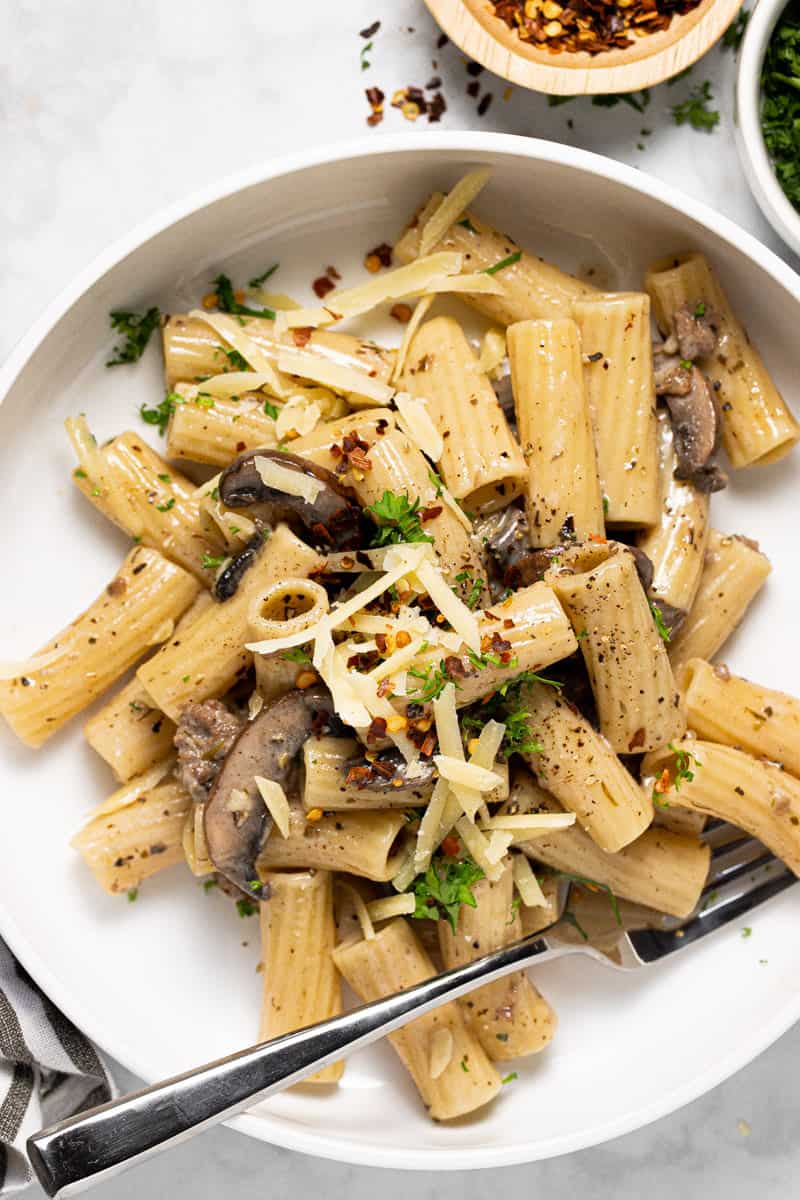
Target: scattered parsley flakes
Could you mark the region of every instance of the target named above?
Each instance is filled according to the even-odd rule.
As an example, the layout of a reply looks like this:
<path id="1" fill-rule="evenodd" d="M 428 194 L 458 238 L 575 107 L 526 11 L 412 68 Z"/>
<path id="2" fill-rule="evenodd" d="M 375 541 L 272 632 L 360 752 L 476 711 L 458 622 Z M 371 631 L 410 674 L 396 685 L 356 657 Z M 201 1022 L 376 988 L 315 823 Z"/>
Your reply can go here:
<path id="1" fill-rule="evenodd" d="M 687 99 L 673 106 L 671 111 L 674 122 L 678 125 L 690 124 L 694 129 L 710 132 L 718 125 L 720 118 L 719 112 L 707 106 L 714 100 L 710 82 L 706 80 L 694 88 Z"/>
<path id="2" fill-rule="evenodd" d="M 128 902 L 131 903 L 136 901 L 138 897 L 139 891 L 138 887 L 135 887 L 128 890 L 127 895 Z"/>
<path id="3" fill-rule="evenodd" d="M 219 568 L 225 560 L 225 556 L 214 556 L 204 553 L 202 558 L 201 565 L 203 569 L 210 570 Z"/>
<path id="4" fill-rule="evenodd" d="M 465 570 L 455 576 L 456 582 L 462 584 L 462 594 L 467 607 L 472 610 L 476 607 L 480 600 L 483 592 L 483 583 L 480 577 L 473 576 L 469 571 Z M 458 589 L 452 588 L 452 589 L 458 596 Z"/>
<path id="5" fill-rule="evenodd" d="M 501 1084 L 506 1085 L 518 1079 L 519 1077 L 517 1072 L 512 1072 L 507 1075 L 501 1079 Z"/>
<path id="6" fill-rule="evenodd" d="M 176 497 L 171 497 L 163 504 L 156 506 L 157 511 L 164 513 L 170 511 L 174 507 L 176 503 Z"/>
<path id="7" fill-rule="evenodd" d="M 473 234 L 477 234 L 478 232 L 472 224 L 468 218 L 463 218 L 457 222 L 458 225 L 466 229 Z"/>
<path id="8" fill-rule="evenodd" d="M 122 310 L 112 310 L 109 317 L 112 330 L 122 335 L 124 340 L 115 346 L 112 358 L 105 363 L 107 367 L 137 362 L 142 356 L 152 334 L 160 322 L 161 314 L 159 309 L 153 306 L 143 314 Z"/>
<path id="9" fill-rule="evenodd" d="M 277 420 L 279 413 L 279 409 L 267 399 L 263 403 L 263 412 L 274 420 Z"/>
<path id="10" fill-rule="evenodd" d="M 258 904 L 245 897 L 236 901 L 236 908 L 238 913 L 241 918 L 249 917 L 256 914 L 259 910 Z"/>
<path id="11" fill-rule="evenodd" d="M 87 473 L 84 469 L 79 467 L 74 470 L 73 474 L 75 478 L 85 479 L 88 478 Z"/>
<path id="12" fill-rule="evenodd" d="M 467 1065 L 466 1056 L 464 1056 L 460 1061 L 460 1067 L 464 1073 L 469 1073 L 469 1066 Z"/>
<path id="13" fill-rule="evenodd" d="M 312 660 L 310 655 L 306 649 L 302 647 L 297 647 L 279 653 L 279 657 L 284 660 L 300 664 L 309 664 Z"/>
<path id="14" fill-rule="evenodd" d="M 751 15 L 750 11 L 741 9 L 728 27 L 723 35 L 721 42 L 722 49 L 731 49 L 735 52 L 738 52 Z"/>
<path id="15" fill-rule="evenodd" d="M 456 934 L 461 906 L 465 904 L 474 908 L 477 903 L 472 891 L 472 886 L 484 877 L 484 871 L 470 858 L 458 859 L 440 855 L 435 855 L 424 875 L 420 875 L 409 885 L 416 899 L 416 908 L 412 915 L 416 919 L 447 919 L 452 929 Z"/>
<path id="16" fill-rule="evenodd" d="M 236 298 L 236 294 L 230 279 L 227 275 L 221 273 L 211 282 L 215 289 L 217 304 L 220 311 L 236 315 L 244 315 L 275 319 L 275 312 L 269 308 L 254 309 L 241 304 Z"/>
<path id="17" fill-rule="evenodd" d="M 742 939 L 746 939 L 752 936 L 752 927 L 747 927 L 743 928 L 741 932 Z"/>
<path id="18" fill-rule="evenodd" d="M 483 269 L 480 273 L 484 273 L 491 276 L 515 264 L 521 259 L 522 251 L 516 251 L 489 267 Z"/>
<path id="19" fill-rule="evenodd" d="M 212 890 L 218 886 L 218 881 L 213 878 L 211 879 L 206 879 L 202 884 L 203 889 L 204 893 L 208 894 Z"/>
<path id="20" fill-rule="evenodd" d="M 664 621 L 662 612 L 657 604 L 650 599 L 648 602 L 658 634 L 665 643 L 669 643 L 671 638 L 670 632 Z"/>
<path id="21" fill-rule="evenodd" d="M 399 495 L 386 490 L 380 500 L 365 509 L 376 518 L 378 526 L 371 543 L 373 547 L 380 547 L 392 544 L 411 542 L 433 542 L 433 538 L 423 532 L 420 517 L 421 503 L 419 498 L 410 503 L 407 493 Z"/>
<path id="22" fill-rule="evenodd" d="M 426 703 L 437 699 L 442 693 L 445 687 L 451 680 L 445 666 L 444 659 L 437 666 L 413 667 L 408 668 L 408 675 L 422 682 L 423 686 L 410 691 L 416 703 Z M 457 680 L 453 680 L 454 686 L 458 689 L 460 685 Z"/>
<path id="23" fill-rule="evenodd" d="M 638 112 L 643 113 L 650 103 L 651 97 L 648 89 L 644 89 L 639 92 L 614 94 L 614 93 L 596 95 L 592 96 L 592 105 L 596 107 L 611 108 L 623 103 L 633 108 Z"/>
<path id="24" fill-rule="evenodd" d="M 279 268 L 279 263 L 275 263 L 272 265 L 259 275 L 249 280 L 248 286 L 252 288 L 260 288 L 266 280 L 270 278 Z"/>
<path id="25" fill-rule="evenodd" d="M 229 349 L 221 346 L 220 349 L 227 359 L 231 369 L 235 371 L 247 372 L 252 370 L 249 364 L 242 354 L 237 350 L 233 348 Z"/>
<path id="26" fill-rule="evenodd" d="M 366 57 L 367 53 L 373 49 L 374 43 L 370 40 L 360 49 L 360 66 L 362 71 L 368 70 L 371 64 Z"/>
<path id="27" fill-rule="evenodd" d="M 165 435 L 170 419 L 177 405 L 186 403 L 184 398 L 174 391 L 168 391 L 158 406 L 148 408 L 145 404 L 141 405 L 139 411 L 141 419 L 148 424 L 157 426 L 160 434 Z"/>
<path id="28" fill-rule="evenodd" d="M 602 498 L 602 504 L 604 516 L 607 517 L 609 510 L 609 497 L 604 494 Z"/>
<path id="29" fill-rule="evenodd" d="M 444 483 L 438 473 L 431 468 L 428 468 L 428 477 L 431 483 L 436 488 L 436 499 L 442 496 L 444 488 Z"/>

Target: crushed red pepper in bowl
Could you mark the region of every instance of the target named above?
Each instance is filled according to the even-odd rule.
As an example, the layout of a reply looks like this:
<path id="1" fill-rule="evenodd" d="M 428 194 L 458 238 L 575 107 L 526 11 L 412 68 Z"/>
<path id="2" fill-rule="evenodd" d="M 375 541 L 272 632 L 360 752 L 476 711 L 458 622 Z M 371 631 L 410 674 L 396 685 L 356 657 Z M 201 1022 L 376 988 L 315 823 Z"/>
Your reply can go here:
<path id="1" fill-rule="evenodd" d="M 584 51 L 593 54 L 630 47 L 636 38 L 667 29 L 675 15 L 684 15 L 699 6 L 701 0 L 569 0 L 563 5 L 556 0 L 491 0 L 495 14 L 517 33 L 522 41 L 535 44 L 552 53 Z"/>

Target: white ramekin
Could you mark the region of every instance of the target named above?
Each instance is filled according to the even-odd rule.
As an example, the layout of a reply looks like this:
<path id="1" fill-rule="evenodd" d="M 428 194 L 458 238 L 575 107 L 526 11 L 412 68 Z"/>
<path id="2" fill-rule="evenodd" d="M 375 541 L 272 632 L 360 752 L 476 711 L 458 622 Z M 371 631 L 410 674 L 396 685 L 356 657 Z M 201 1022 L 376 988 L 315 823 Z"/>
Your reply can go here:
<path id="1" fill-rule="evenodd" d="M 738 120 L 736 137 L 739 156 L 750 187 L 764 215 L 780 236 L 795 253 L 800 254 L 800 214 L 790 202 L 781 188 L 766 150 L 760 122 L 761 90 L 760 81 L 763 62 L 768 44 L 776 25 L 787 5 L 787 0 L 759 0 L 749 21 L 740 52 L 736 89 L 736 97 Z"/>

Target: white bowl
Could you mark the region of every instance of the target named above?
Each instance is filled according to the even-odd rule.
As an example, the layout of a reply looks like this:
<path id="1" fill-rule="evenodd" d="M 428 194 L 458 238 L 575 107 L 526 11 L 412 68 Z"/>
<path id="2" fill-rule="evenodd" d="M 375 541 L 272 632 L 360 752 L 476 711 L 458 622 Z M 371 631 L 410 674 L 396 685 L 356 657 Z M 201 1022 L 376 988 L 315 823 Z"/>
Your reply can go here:
<path id="1" fill-rule="evenodd" d="M 779 184 L 765 146 L 760 119 L 762 65 L 770 38 L 777 23 L 788 4 L 788 0 L 759 0 L 750 18 L 740 51 L 736 85 L 736 101 L 737 117 L 736 138 L 739 155 L 749 185 L 763 213 L 779 235 L 794 252 L 800 255 L 800 214 L 790 202 Z"/>
<path id="2" fill-rule="evenodd" d="M 127 545 L 70 485 L 71 455 L 60 425 L 65 415 L 84 410 L 101 439 L 131 424 L 156 444 L 158 435 L 138 423 L 136 408 L 160 393 L 158 354 L 152 348 L 139 366 L 105 371 L 108 309 L 156 302 L 175 312 L 202 293 L 221 267 L 240 280 L 281 259 L 280 288 L 310 298 L 309 282 L 331 261 L 351 283 L 367 248 L 392 237 L 429 190 L 448 186 L 470 165 L 489 162 L 496 170 L 479 209 L 545 255 L 610 287 L 639 287 L 650 259 L 691 246 L 706 250 L 787 396 L 796 387 L 800 278 L 751 236 L 698 202 L 627 166 L 561 145 L 498 135 L 424 133 L 302 153 L 224 181 L 135 231 L 91 265 L 34 327 L 0 372 L 0 552 L 6 586 L 0 590 L 0 657 L 18 659 L 70 619 L 105 585 Z M 440 1126 L 428 1121 L 412 1085 L 385 1044 L 353 1056 L 336 1095 L 286 1094 L 231 1123 L 240 1131 L 289 1148 L 365 1165 L 433 1169 L 491 1167 L 563 1154 L 623 1134 L 689 1102 L 749 1061 L 800 1017 L 800 960 L 796 954 L 797 894 L 787 892 L 749 919 L 751 939 L 730 928 L 659 968 L 623 975 L 576 956 L 536 972 L 536 980 L 559 1014 L 560 1027 L 552 1049 L 518 1066 L 519 1078 L 480 1119 Z M 27 750 L 0 728 L 0 932 L 50 997 L 106 1050 L 149 1082 L 250 1043 L 256 1029 L 259 994 L 255 921 L 242 921 L 222 895 L 207 894 L 176 867 L 145 883 L 136 904 L 101 893 L 68 846 L 68 838 L 111 786 L 107 770 L 82 742 L 77 721 L 38 754 Z M 731 489 L 714 500 L 717 527 L 760 538 L 779 569 L 732 645 L 728 662 L 765 684 L 796 690 L 800 653 L 788 633 L 796 624 L 796 467 L 786 460 L 773 467 L 738 474 Z M 378 331 L 399 341 L 399 326 Z"/>

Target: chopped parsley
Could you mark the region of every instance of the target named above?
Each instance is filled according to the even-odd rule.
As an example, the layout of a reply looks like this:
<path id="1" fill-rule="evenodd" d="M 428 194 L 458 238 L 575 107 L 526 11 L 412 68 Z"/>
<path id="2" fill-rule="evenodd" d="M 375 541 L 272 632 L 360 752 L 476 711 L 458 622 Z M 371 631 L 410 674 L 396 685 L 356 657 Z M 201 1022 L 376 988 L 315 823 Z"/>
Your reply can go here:
<path id="1" fill-rule="evenodd" d="M 559 681 L 551 680 L 532 671 L 525 671 L 516 677 L 501 684 L 489 699 L 471 708 L 461 719 L 462 730 L 470 736 L 477 736 L 489 720 L 495 720 L 505 725 L 505 732 L 501 748 L 506 759 L 515 753 L 521 755 L 542 753 L 544 748 L 530 729 L 528 710 L 521 698 L 521 689 L 525 683 L 538 682 L 560 689 L 562 685 Z"/>
<path id="2" fill-rule="evenodd" d="M 156 506 L 157 511 L 164 513 L 170 511 L 174 507 L 176 503 L 176 497 L 171 497 L 165 503 Z"/>
<path id="3" fill-rule="evenodd" d="M 468 218 L 463 218 L 457 222 L 458 225 L 466 229 L 473 234 L 477 234 L 477 231 Z"/>
<path id="4" fill-rule="evenodd" d="M 521 259 L 522 251 L 516 251 L 489 267 L 483 269 L 481 273 L 489 275 L 493 275 L 517 263 Z"/>
<path id="5" fill-rule="evenodd" d="M 602 498 L 603 513 L 607 518 L 609 510 L 609 500 L 608 496 L 604 494 Z"/>
<path id="6" fill-rule="evenodd" d="M 142 356 L 152 334 L 160 322 L 161 314 L 159 309 L 153 306 L 143 314 L 122 310 L 112 310 L 110 316 L 111 328 L 125 339 L 115 346 L 112 358 L 105 363 L 107 367 L 137 362 Z"/>
<path id="7" fill-rule="evenodd" d="M 74 470 L 73 474 L 75 478 L 85 479 L 88 478 L 86 471 L 79 467 Z"/>
<path id="8" fill-rule="evenodd" d="M 473 575 L 468 571 L 464 570 L 455 576 L 456 582 L 462 584 L 462 593 L 465 602 L 468 608 L 473 609 L 477 606 L 481 598 L 483 591 L 483 582 L 480 578 Z M 458 595 L 458 589 L 454 588 L 452 590 Z"/>
<path id="9" fill-rule="evenodd" d="M 800 6 L 795 0 L 784 11 L 775 28 L 766 51 L 761 76 L 762 101 L 761 122 L 765 145 L 777 179 L 786 196 L 796 209 L 800 210 Z"/>
<path id="10" fill-rule="evenodd" d="M 260 288 L 266 280 L 270 278 L 279 268 L 279 263 L 275 263 L 272 265 L 259 275 L 249 280 L 249 287 L 254 288 Z"/>
<path id="11" fill-rule="evenodd" d="M 519 1077 L 517 1072 L 512 1072 L 507 1075 L 501 1079 L 501 1084 L 506 1085 L 518 1079 Z"/>
<path id="12" fill-rule="evenodd" d="M 245 897 L 237 900 L 236 905 L 237 912 L 242 919 L 256 914 L 259 910 L 258 904 Z"/>
<path id="13" fill-rule="evenodd" d="M 437 666 L 428 666 L 423 668 L 413 667 L 408 668 L 408 675 L 422 682 L 423 686 L 412 690 L 411 694 L 416 703 L 426 703 L 437 699 L 442 693 L 447 683 L 451 681 L 446 669 L 443 659 Z M 457 689 L 459 685 L 457 681 L 452 681 Z"/>
<path id="14" fill-rule="evenodd" d="M 251 368 L 244 356 L 237 350 L 232 348 L 228 349 L 224 347 L 219 347 L 226 357 L 231 368 L 236 371 L 240 371 L 244 372 L 251 371 Z"/>
<path id="15" fill-rule="evenodd" d="M 650 600 L 649 604 L 653 618 L 658 634 L 665 643 L 669 643 L 671 638 L 670 632 L 664 621 L 662 612 L 659 607 L 654 601 Z"/>
<path id="16" fill-rule="evenodd" d="M 279 410 L 276 406 L 267 399 L 263 403 L 263 412 L 274 420 L 278 419 Z"/>
<path id="17" fill-rule="evenodd" d="M 461 906 L 465 904 L 473 908 L 477 905 L 472 890 L 473 885 L 485 876 L 483 870 L 470 858 L 459 859 L 441 855 L 435 855 L 424 875 L 419 875 L 410 886 L 417 900 L 413 917 L 417 919 L 446 919 L 456 933 Z"/>
<path id="18" fill-rule="evenodd" d="M 752 927 L 748 927 L 743 928 L 741 932 L 741 936 L 745 939 L 749 938 L 752 934 Z"/>
<path id="19" fill-rule="evenodd" d="M 128 902 L 131 903 L 136 901 L 138 897 L 139 891 L 138 887 L 135 887 L 128 890 L 127 895 Z"/>
<path id="20" fill-rule="evenodd" d="M 214 397 L 207 393 L 199 393 L 195 399 L 195 403 L 199 408 L 209 409 L 214 407 Z"/>
<path id="21" fill-rule="evenodd" d="M 419 498 L 410 503 L 407 494 L 398 495 L 386 489 L 381 499 L 366 509 L 377 519 L 378 527 L 372 539 L 372 547 L 380 547 L 396 543 L 419 542 L 433 542 L 433 538 L 423 532 L 420 515 L 421 503 Z"/>
<path id="22" fill-rule="evenodd" d="M 642 114 L 649 104 L 651 99 L 649 89 L 644 89 L 637 93 L 613 93 L 596 95 L 592 97 L 592 105 L 596 107 L 611 108 L 624 103 Z"/>
<path id="23" fill-rule="evenodd" d="M 740 46 L 751 14 L 749 10 L 741 9 L 726 30 L 722 38 L 721 43 L 722 49 L 731 49 L 736 53 Z"/>
<path id="24" fill-rule="evenodd" d="M 220 311 L 236 315 L 244 315 L 274 319 L 275 315 L 274 311 L 267 308 L 255 309 L 243 305 L 237 301 L 234 288 L 229 277 L 225 274 L 221 274 L 211 281 L 216 290 L 217 305 Z"/>
<path id="25" fill-rule="evenodd" d="M 306 649 L 302 647 L 296 647 L 280 653 L 279 657 L 284 660 L 300 664 L 309 664 L 312 660 L 310 655 Z"/>
<path id="26" fill-rule="evenodd" d="M 570 910 L 565 910 L 562 916 L 562 920 L 576 929 L 585 942 L 589 942 L 589 936 L 580 924 L 575 914 Z"/>
<path id="27" fill-rule="evenodd" d="M 157 476 L 160 481 L 167 483 L 171 482 L 171 476 L 166 473 L 162 473 Z"/>
<path id="28" fill-rule="evenodd" d="M 436 498 L 439 498 L 443 494 L 444 484 L 438 473 L 431 468 L 428 468 L 428 476 L 430 481 L 436 490 Z"/>
<path id="29" fill-rule="evenodd" d="M 177 406 L 185 403 L 184 398 L 174 391 L 169 391 L 158 406 L 148 408 L 145 404 L 140 405 L 140 418 L 147 424 L 157 426 L 161 435 L 165 434 L 172 414 Z"/>
<path id="30" fill-rule="evenodd" d="M 211 879 L 207 879 L 202 883 L 203 890 L 206 894 L 218 886 L 218 881 L 213 878 Z"/>
<path id="31" fill-rule="evenodd" d="M 720 116 L 718 111 L 709 107 L 710 102 L 714 99 L 709 81 L 705 81 L 694 88 L 687 99 L 673 106 L 671 111 L 674 122 L 678 125 L 690 124 L 694 129 L 710 132 L 719 124 Z"/>
<path id="32" fill-rule="evenodd" d="M 609 885 L 581 875 L 560 871 L 558 877 L 580 885 L 593 892 L 605 892 L 608 897 L 617 925 L 622 927 L 622 920 L 617 897 Z"/>
<path id="33" fill-rule="evenodd" d="M 673 783 L 676 791 L 680 791 L 683 782 L 692 782 L 695 776 L 692 766 L 697 767 L 701 765 L 692 753 L 671 742 L 667 746 L 675 755 L 675 773 Z"/>
<path id="34" fill-rule="evenodd" d="M 221 566 L 225 560 L 225 556 L 214 556 L 204 553 L 203 555 L 201 564 L 202 568 L 207 570 L 216 569 Z"/>
<path id="35" fill-rule="evenodd" d="M 362 71 L 368 70 L 371 64 L 367 59 L 366 56 L 373 48 L 374 43 L 370 40 L 360 49 L 360 66 Z"/>

